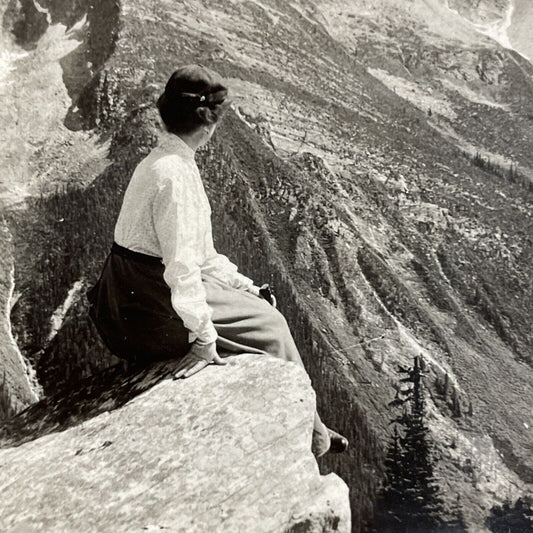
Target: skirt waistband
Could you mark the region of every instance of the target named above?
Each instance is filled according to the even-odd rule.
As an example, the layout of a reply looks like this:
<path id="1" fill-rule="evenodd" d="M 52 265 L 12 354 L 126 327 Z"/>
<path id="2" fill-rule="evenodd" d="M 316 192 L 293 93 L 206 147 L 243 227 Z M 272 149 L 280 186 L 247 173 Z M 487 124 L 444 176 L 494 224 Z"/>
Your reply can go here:
<path id="1" fill-rule="evenodd" d="M 111 249 L 111 253 L 118 255 L 125 258 L 151 265 L 158 266 L 162 266 L 162 258 L 138 252 L 132 250 L 117 244 L 116 242 L 113 242 Z"/>

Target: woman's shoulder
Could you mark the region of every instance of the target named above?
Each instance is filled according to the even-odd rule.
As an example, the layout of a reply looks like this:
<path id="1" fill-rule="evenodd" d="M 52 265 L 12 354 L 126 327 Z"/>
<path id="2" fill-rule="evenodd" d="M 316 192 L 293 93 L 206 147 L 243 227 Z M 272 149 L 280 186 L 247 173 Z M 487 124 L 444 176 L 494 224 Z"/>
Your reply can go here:
<path id="1" fill-rule="evenodd" d="M 150 174 L 152 178 L 158 183 L 170 180 L 175 181 L 179 181 L 186 178 L 190 171 L 189 166 L 185 160 L 177 154 L 173 153 L 169 153 L 157 147 L 155 147 L 145 161 L 145 172 Z"/>

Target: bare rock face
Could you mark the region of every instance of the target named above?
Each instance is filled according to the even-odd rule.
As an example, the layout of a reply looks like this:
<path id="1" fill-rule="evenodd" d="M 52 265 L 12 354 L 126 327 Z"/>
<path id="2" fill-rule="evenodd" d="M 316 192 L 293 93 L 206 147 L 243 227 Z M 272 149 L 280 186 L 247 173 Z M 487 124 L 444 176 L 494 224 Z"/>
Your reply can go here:
<path id="1" fill-rule="evenodd" d="M 0 531 L 104 532 L 108 531 L 259 532 L 350 532 L 350 514 L 347 485 L 334 474 L 321 477 L 310 447 L 315 396 L 305 372 L 295 365 L 272 358 L 245 355 L 232 358 L 227 366 L 210 366 L 187 380 L 164 379 L 115 410 L 104 412 L 62 431 L 50 433 L 17 446 L 0 449 L 0 485 L 2 489 L 0 508 Z"/>

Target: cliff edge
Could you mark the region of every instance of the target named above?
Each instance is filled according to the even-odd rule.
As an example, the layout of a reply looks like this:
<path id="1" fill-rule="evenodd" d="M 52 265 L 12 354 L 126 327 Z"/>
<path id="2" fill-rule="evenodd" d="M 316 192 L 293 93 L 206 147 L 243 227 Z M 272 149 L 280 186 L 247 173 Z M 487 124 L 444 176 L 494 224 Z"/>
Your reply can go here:
<path id="1" fill-rule="evenodd" d="M 113 396 L 111 390 L 94 392 L 89 385 L 81 395 L 91 408 L 60 415 L 62 408 L 52 409 L 41 402 L 20 415 L 27 433 L 21 440 L 4 438 L 0 456 L 0 484 L 2 491 L 0 531 L 106 532 L 156 530 L 198 532 L 350 532 L 350 512 L 347 485 L 333 473 L 322 477 L 310 449 L 315 396 L 306 373 L 294 364 L 267 357 L 244 355 L 230 358 L 227 366 L 210 366 L 191 378 L 176 381 L 171 379 L 173 362 L 165 362 L 122 379 Z M 43 417 L 31 436 L 31 411 L 46 408 L 51 415 Z"/>

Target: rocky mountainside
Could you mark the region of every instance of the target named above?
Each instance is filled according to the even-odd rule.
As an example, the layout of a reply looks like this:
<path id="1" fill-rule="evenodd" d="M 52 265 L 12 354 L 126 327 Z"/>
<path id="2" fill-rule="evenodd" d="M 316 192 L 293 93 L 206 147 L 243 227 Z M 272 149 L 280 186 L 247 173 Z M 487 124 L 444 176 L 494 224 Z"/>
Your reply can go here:
<path id="1" fill-rule="evenodd" d="M 7 103 L 0 117 L 6 137 L 2 177 L 5 220 L 14 246 L 15 288 L 9 304 L 12 331 L 45 396 L 75 386 L 77 380 L 113 363 L 87 322 L 84 292 L 96 277 L 112 239 L 112 229 L 123 192 L 134 167 L 157 141 L 158 122 L 152 104 L 170 72 L 179 64 L 201 61 L 228 77 L 234 104 L 209 147 L 197 157 L 211 198 L 217 245 L 256 280 L 271 282 L 305 358 L 325 421 L 351 438 L 351 452 L 343 458 L 321 460 L 322 472 L 334 470 L 349 483 L 354 531 L 363 531 L 370 524 L 392 417 L 388 404 L 398 390 L 398 364 L 407 365 L 421 355 L 426 367 L 427 417 L 434 443 L 435 469 L 449 515 L 458 498 L 471 531 L 482 531 L 491 505 L 533 493 L 532 429 L 533 369 L 532 183 L 533 81 L 524 22 L 532 18 L 528 6 L 515 2 L 508 45 L 486 27 L 506 17 L 507 2 L 368 0 L 293 1 L 253 0 L 170 2 L 147 0 L 49 0 L 39 2 L 3 1 L 4 97 Z M 20 370 L 18 378 L 11 373 L 2 389 L 14 398 L 28 374 Z M 18 395 L 19 406 L 30 398 Z"/>

